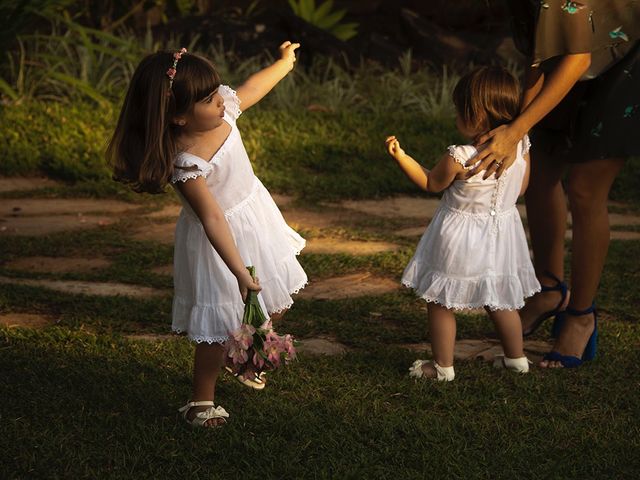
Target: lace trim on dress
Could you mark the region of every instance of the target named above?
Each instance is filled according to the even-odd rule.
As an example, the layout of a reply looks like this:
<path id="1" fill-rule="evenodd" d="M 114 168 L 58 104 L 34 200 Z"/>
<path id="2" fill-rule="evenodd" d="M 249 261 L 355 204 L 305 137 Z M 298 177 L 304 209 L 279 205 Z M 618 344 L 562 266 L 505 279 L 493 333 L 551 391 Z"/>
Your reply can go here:
<path id="1" fill-rule="evenodd" d="M 201 176 L 206 178 L 212 171 L 212 166 L 206 162 L 193 155 L 187 153 L 183 153 L 176 158 L 176 164 L 174 164 L 174 170 L 169 183 L 185 182 L 190 179 L 194 179 Z M 185 155 L 193 157 L 189 160 L 180 159 Z M 177 163 L 190 163 L 190 165 L 180 165 Z"/>
<path id="2" fill-rule="evenodd" d="M 228 98 L 231 100 L 230 104 L 225 103 L 225 107 L 229 109 L 229 113 L 235 121 L 241 114 L 242 110 L 240 108 L 241 101 L 237 95 L 236 91 L 230 87 L 226 85 L 220 85 L 219 92 L 224 99 Z"/>
<path id="3" fill-rule="evenodd" d="M 216 343 L 220 344 L 224 344 L 229 338 L 229 336 L 219 336 L 209 337 L 200 335 L 192 336 L 187 334 L 187 338 L 192 341 L 198 344 L 206 342 L 206 343 L 211 344 Z M 172 332 L 173 331 L 178 334 L 187 333 L 180 329 L 176 328 L 172 328 Z"/>
<path id="4" fill-rule="evenodd" d="M 277 314 L 287 310 L 294 304 L 293 300 L 291 300 L 284 305 L 277 308 L 270 312 L 267 313 L 270 315 Z M 289 291 L 289 295 L 293 295 L 298 293 L 308 284 L 308 280 L 305 280 L 304 282 L 295 288 Z"/>
<path id="5" fill-rule="evenodd" d="M 478 217 L 482 218 L 494 216 L 489 212 L 470 212 L 458 209 L 449 205 L 444 204 L 439 208 L 449 211 L 452 215 L 471 217 Z M 495 212 L 495 216 L 499 217 L 503 217 L 509 215 L 519 214 L 516 206 L 514 206 L 505 210 L 497 211 Z"/>
<path id="6" fill-rule="evenodd" d="M 531 143 L 528 135 L 524 135 L 522 142 L 523 140 L 522 155 L 528 154 L 527 153 L 530 151 Z"/>
<path id="7" fill-rule="evenodd" d="M 190 179 L 194 179 L 201 176 L 206 178 L 210 172 L 205 172 L 201 170 L 196 170 L 192 171 L 181 171 L 173 174 L 170 183 L 185 182 Z"/>
<path id="8" fill-rule="evenodd" d="M 503 310 L 520 310 L 524 305 L 524 299 L 532 296 L 541 291 L 541 287 L 537 287 L 524 294 L 524 296 L 522 300 L 514 305 L 502 304 L 488 304 L 480 302 L 478 303 L 470 303 L 466 304 L 462 303 L 449 303 L 428 295 L 422 295 L 419 297 L 430 303 L 436 303 L 450 310 L 458 310 L 477 309 L 487 307 L 492 311 Z M 402 281 L 402 284 L 407 287 L 411 288 L 415 290 L 417 286 L 413 282 L 407 281 Z"/>
<path id="9" fill-rule="evenodd" d="M 457 145 L 451 145 L 447 147 L 447 149 L 449 154 L 454 160 L 465 168 L 467 169 L 470 168 L 466 166 L 467 159 L 466 159 L 461 156 L 457 147 Z"/>

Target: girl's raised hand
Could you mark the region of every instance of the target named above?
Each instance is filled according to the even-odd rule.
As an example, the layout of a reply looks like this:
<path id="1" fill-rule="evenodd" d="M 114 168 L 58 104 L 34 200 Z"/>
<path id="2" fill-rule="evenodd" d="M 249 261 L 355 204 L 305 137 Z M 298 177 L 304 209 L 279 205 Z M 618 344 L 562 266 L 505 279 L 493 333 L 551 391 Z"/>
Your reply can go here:
<path id="1" fill-rule="evenodd" d="M 395 136 L 390 136 L 386 138 L 385 142 L 389 155 L 396 159 L 397 159 L 406 153 L 404 151 L 401 147 L 399 142 Z"/>
<path id="2" fill-rule="evenodd" d="M 254 282 L 254 280 L 251 276 L 248 270 L 240 275 L 237 278 L 239 288 L 243 301 L 246 301 L 247 295 L 249 290 L 259 292 L 262 288 L 259 284 L 259 280 L 257 277 Z"/>
<path id="3" fill-rule="evenodd" d="M 296 60 L 295 50 L 300 47 L 300 43 L 293 43 L 289 41 L 285 41 L 285 42 L 281 44 L 279 48 L 281 56 L 281 59 L 288 63 L 291 70 Z"/>

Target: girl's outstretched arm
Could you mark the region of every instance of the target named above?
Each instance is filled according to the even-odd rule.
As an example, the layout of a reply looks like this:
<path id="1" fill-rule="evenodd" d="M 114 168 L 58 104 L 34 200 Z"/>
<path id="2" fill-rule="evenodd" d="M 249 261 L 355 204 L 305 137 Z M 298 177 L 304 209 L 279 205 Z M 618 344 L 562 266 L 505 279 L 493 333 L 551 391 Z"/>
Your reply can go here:
<path id="1" fill-rule="evenodd" d="M 452 182 L 458 174 L 464 171 L 464 167 L 451 158 L 451 156 L 447 154 L 443 156 L 431 171 L 423 167 L 415 160 L 404 152 L 395 136 L 391 136 L 386 139 L 387 152 L 392 156 L 408 178 L 419 187 L 426 191 L 437 193 L 447 188 Z"/>
<path id="2" fill-rule="evenodd" d="M 281 80 L 292 70 L 296 60 L 295 51 L 300 45 L 299 43 L 293 43 L 286 41 L 279 47 L 281 58 L 275 62 L 270 66 L 263 69 L 252 75 L 239 87 L 236 90 L 237 95 L 241 102 L 241 107 L 243 111 L 248 109 L 260 100 Z"/>
<path id="3" fill-rule="evenodd" d="M 177 187 L 200 220 L 207 236 L 213 247 L 237 279 L 240 292 L 244 301 L 249 290 L 258 291 L 262 288 L 253 280 L 240 255 L 222 210 L 207 188 L 204 177 L 198 177 L 177 183 Z"/>

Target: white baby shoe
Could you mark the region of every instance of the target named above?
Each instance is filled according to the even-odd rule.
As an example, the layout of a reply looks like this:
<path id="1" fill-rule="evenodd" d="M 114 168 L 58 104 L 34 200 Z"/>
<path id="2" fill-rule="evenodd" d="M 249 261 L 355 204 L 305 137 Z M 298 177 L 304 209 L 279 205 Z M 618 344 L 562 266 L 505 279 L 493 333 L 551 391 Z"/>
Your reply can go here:
<path id="1" fill-rule="evenodd" d="M 445 381 L 453 381 L 455 377 L 455 372 L 453 366 L 448 367 L 444 367 L 440 366 L 437 362 L 433 361 L 421 360 L 416 360 L 409 369 L 409 376 L 417 378 L 428 378 L 424 376 L 424 372 L 422 368 L 423 364 L 431 364 L 435 369 L 437 373 L 437 377 L 432 380 Z"/>
<path id="2" fill-rule="evenodd" d="M 519 373 L 529 373 L 529 365 L 533 362 L 530 362 L 526 356 L 518 358 L 509 358 L 503 355 L 496 355 L 493 365 L 496 368 L 505 368 L 512 371 Z"/>

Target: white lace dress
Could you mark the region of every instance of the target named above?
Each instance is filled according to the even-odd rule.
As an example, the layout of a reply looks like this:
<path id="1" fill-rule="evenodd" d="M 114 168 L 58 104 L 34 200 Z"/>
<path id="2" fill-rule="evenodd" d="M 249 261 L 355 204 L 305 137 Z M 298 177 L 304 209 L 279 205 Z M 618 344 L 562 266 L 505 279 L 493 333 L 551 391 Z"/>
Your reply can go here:
<path id="1" fill-rule="evenodd" d="M 526 170 L 526 162 L 522 155 L 529 150 L 529 140 L 526 136 L 518 144 L 516 162 L 498 179 L 493 175 L 483 181 L 481 172 L 466 180 L 456 180 L 444 192 L 441 202 L 402 277 L 403 284 L 414 289 L 417 294 L 428 302 L 434 302 L 451 309 L 464 309 L 488 306 L 492 310 L 514 310 L 523 307 L 525 299 L 541 289 L 531 262 L 525 234 L 516 204 Z M 450 155 L 464 166 L 477 155 L 477 150 L 471 145 L 449 146 Z"/>
<path id="2" fill-rule="evenodd" d="M 192 170 L 176 169 L 170 183 L 176 183 L 201 176 L 206 178 L 207 186 L 223 210 L 240 254 L 246 265 L 254 265 L 262 288 L 259 299 L 265 313 L 272 314 L 290 307 L 293 302 L 291 294 L 296 293 L 307 283 L 307 276 L 296 258 L 305 245 L 305 240 L 289 227 L 268 191 L 254 174 L 235 121 L 241 113 L 239 100 L 233 90 L 226 86 L 220 86 L 219 90 L 225 102 L 224 120 L 231 126 L 231 132 L 218 151 L 208 161 L 188 153 L 178 154 L 174 165 Z M 189 205 L 176 188 L 183 206 L 176 225 L 174 260 L 174 291 L 172 329 L 177 332 L 186 332 L 189 338 L 197 342 L 220 343 L 227 341 L 230 332 L 238 328 L 242 320 L 244 305 L 238 289 L 237 280 L 211 245 L 199 220 Z"/>

